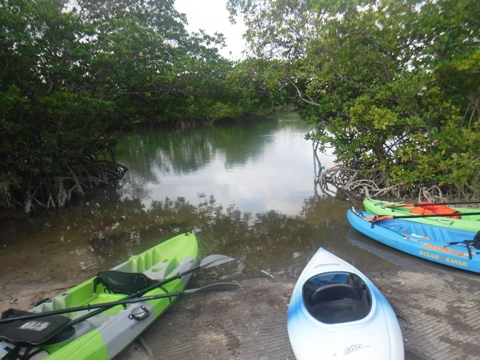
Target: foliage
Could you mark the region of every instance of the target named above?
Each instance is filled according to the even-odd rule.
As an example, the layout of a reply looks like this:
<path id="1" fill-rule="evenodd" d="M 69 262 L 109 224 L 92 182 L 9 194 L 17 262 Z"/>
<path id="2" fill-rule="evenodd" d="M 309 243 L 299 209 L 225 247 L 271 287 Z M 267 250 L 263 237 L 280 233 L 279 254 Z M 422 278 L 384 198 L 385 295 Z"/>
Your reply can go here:
<path id="1" fill-rule="evenodd" d="M 314 128 L 311 138 L 319 142 L 321 151 L 326 146 L 333 145 L 338 162 L 352 169 L 361 170 L 364 176 L 378 176 L 378 170 L 383 171 L 384 186 L 397 185 L 410 192 L 420 187 L 434 185 L 466 191 L 471 194 L 479 191 L 480 115 L 480 48 L 479 27 L 480 3 L 469 0 L 402 0 L 343 0 L 334 2 L 326 0 L 228 0 L 232 16 L 242 14 L 248 26 L 247 36 L 254 54 L 260 58 L 288 64 L 277 71 L 280 86 L 289 94 L 296 92 L 298 96 L 293 100 L 302 115 Z"/>
<path id="2" fill-rule="evenodd" d="M 125 169 L 114 161 L 111 151 L 119 131 L 138 124 L 181 123 L 194 119 L 210 123 L 225 117 L 239 117 L 267 107 L 252 100 L 257 97 L 240 86 L 244 81 L 242 71 L 236 71 L 236 65 L 219 56 L 218 49 L 224 45 L 222 34 L 208 35 L 202 31 L 189 35 L 185 29 L 186 17 L 175 10 L 173 0 L 0 0 L 0 155 L 3 160 L 0 166 L 0 206 L 23 206 L 27 212 L 38 206 L 64 206 L 73 192 L 82 195 L 83 189 L 105 183 L 121 175 Z"/>

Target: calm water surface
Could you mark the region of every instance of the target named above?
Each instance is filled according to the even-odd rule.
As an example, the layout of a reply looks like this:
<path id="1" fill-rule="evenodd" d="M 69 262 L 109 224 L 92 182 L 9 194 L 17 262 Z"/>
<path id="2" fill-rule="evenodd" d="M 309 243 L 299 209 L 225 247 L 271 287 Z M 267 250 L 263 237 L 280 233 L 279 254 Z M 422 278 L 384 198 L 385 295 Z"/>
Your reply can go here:
<path id="1" fill-rule="evenodd" d="M 146 132 L 130 137 L 118 146 L 118 161 L 129 165 L 129 170 L 124 179 L 121 193 L 123 198 L 138 198 L 146 208 L 151 208 L 153 202 L 182 197 L 194 205 L 213 200 L 225 207 L 234 206 L 242 211 L 256 213 L 274 210 L 289 215 L 296 215 L 300 213 L 305 199 L 314 195 L 314 172 L 312 143 L 304 139 L 308 129 L 307 125 L 299 119 L 296 114 L 283 114 L 273 119 L 259 123 L 184 130 Z M 333 165 L 334 157 L 325 155 L 320 158 L 323 166 L 329 167 Z"/>
<path id="2" fill-rule="evenodd" d="M 55 290 L 78 283 L 161 241 L 179 233 L 194 230 L 198 237 L 201 257 L 216 252 L 232 256 L 238 261 L 203 272 L 201 276 L 218 278 L 241 274 L 247 276 L 266 272 L 278 276 L 297 277 L 314 252 L 322 245 L 365 271 L 387 269 L 398 265 L 369 251 L 370 240 L 352 232 L 344 214 L 351 203 L 317 195 L 314 186 L 314 163 L 311 143 L 303 139 L 309 128 L 294 114 L 282 114 L 270 120 L 259 123 L 184 130 L 157 130 L 132 134 L 121 141 L 116 152 L 117 160 L 130 169 L 118 188 L 105 190 L 60 213 L 40 216 L 34 219 L 0 219 L 0 311 L 39 291 Z M 327 169 L 335 163 L 331 155 L 323 155 L 320 160 Z"/>

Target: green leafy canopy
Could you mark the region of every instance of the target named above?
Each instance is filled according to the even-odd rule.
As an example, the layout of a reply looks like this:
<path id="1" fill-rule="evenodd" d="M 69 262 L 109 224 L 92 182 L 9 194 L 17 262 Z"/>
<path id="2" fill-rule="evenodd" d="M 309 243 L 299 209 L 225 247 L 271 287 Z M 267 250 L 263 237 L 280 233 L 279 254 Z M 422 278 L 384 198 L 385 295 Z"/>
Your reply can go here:
<path id="1" fill-rule="evenodd" d="M 319 142 L 322 148 L 333 144 L 338 162 L 351 168 L 363 171 L 364 175 L 383 173 L 384 185 L 399 184 L 405 188 L 414 189 L 419 186 L 435 185 L 473 194 L 479 191 L 480 153 L 479 121 L 480 117 L 480 41 L 479 35 L 480 2 L 469 0 L 381 0 L 375 1 L 365 0 L 229 0 L 229 6 L 232 16 L 243 15 L 248 26 L 247 37 L 253 53 L 266 61 L 285 61 L 283 69 L 273 69 L 284 81 L 277 84 L 284 88 L 290 87 L 291 101 L 299 110 L 302 117 L 312 125 L 311 138 Z"/>

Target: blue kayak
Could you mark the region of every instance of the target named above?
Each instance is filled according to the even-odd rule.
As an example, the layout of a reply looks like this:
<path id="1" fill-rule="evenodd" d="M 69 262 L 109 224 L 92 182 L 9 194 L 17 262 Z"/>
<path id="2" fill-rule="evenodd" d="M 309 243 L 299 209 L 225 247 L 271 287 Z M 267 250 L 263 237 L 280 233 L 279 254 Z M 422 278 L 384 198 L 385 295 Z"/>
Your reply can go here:
<path id="1" fill-rule="evenodd" d="M 461 269 L 480 273 L 480 250 L 474 246 L 475 233 L 467 231 L 437 226 L 393 218 L 389 216 L 383 217 L 364 211 L 352 209 L 347 211 L 347 218 L 353 228 L 372 239 L 404 252 L 427 260 Z"/>

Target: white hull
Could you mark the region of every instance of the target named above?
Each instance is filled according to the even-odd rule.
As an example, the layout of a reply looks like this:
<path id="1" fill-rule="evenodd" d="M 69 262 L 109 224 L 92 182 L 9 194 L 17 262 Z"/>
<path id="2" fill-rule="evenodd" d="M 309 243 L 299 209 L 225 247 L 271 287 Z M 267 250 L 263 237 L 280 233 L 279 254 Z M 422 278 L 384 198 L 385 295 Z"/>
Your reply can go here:
<path id="1" fill-rule="evenodd" d="M 404 360 L 403 337 L 395 313 L 386 299 L 368 278 L 353 266 L 322 248 L 320 248 L 306 267 L 300 276 L 293 291 L 289 307 L 287 320 L 289 338 L 297 360 L 317 359 L 377 360 Z M 324 294 L 327 287 L 332 288 L 336 287 L 345 288 L 350 286 L 356 288 L 354 298 L 336 300 L 331 297 L 327 299 L 319 293 L 319 287 Z M 351 281 L 355 279 L 355 285 L 347 285 L 346 281 Z M 346 278 L 345 283 L 340 280 Z"/>

